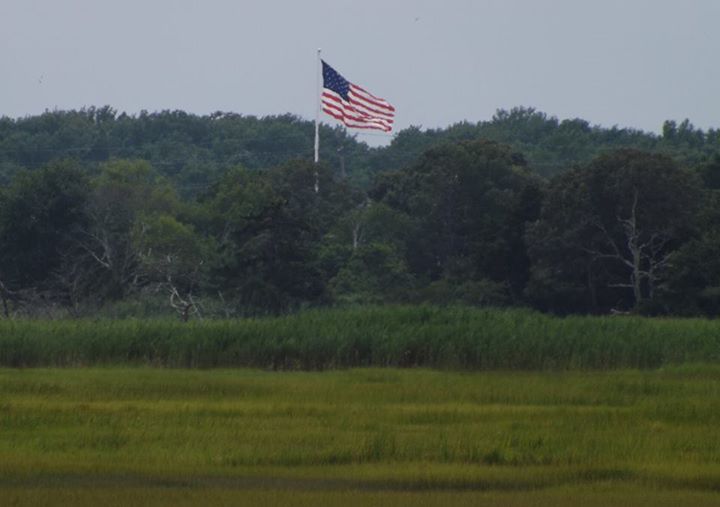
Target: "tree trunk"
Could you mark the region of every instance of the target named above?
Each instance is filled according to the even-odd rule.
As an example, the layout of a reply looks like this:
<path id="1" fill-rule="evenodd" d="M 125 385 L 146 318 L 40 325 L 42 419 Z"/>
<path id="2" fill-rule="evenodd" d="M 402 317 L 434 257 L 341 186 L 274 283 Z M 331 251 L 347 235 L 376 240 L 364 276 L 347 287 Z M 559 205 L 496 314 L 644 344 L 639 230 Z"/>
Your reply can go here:
<path id="1" fill-rule="evenodd" d="M 7 299 L 4 292 L 0 292 L 0 297 L 2 298 L 2 302 L 4 314 L 6 318 L 10 318 L 8 303 L 7 304 Z"/>
<path id="2" fill-rule="evenodd" d="M 10 317 L 8 301 L 9 292 L 6 288 L 2 281 L 0 281 L 0 298 L 2 299 L 3 311 L 6 318 Z"/>

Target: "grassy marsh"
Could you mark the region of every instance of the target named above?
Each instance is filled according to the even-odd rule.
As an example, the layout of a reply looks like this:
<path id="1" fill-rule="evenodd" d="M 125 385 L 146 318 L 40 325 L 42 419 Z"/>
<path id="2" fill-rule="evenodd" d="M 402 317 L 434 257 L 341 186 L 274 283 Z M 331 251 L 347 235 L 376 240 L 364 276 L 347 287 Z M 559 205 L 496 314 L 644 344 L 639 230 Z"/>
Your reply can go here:
<path id="1" fill-rule="evenodd" d="M 356 369 L 328 372 L 271 372 L 255 370 L 192 370 L 149 368 L 40 369 L 0 369 L 0 504 L 7 505 L 208 505 L 272 505 L 589 505 L 717 505 L 720 501 L 720 440 L 716 439 L 720 415 L 720 365 L 686 365 L 654 370 L 628 370 L 605 372 L 446 372 L 417 369 Z"/>

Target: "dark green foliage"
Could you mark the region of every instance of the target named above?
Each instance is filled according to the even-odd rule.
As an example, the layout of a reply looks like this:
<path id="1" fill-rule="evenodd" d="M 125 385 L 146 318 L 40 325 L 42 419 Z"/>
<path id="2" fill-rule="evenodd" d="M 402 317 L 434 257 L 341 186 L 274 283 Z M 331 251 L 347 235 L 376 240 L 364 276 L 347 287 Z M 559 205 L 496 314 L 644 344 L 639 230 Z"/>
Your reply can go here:
<path id="1" fill-rule="evenodd" d="M 161 174 L 170 178 L 185 197 L 197 195 L 219 180 L 227 169 L 240 165 L 249 169 L 261 169 L 278 165 L 296 158 L 311 160 L 314 130 L 312 123 L 291 115 L 256 117 L 221 112 L 200 116 L 179 111 L 143 112 L 135 116 L 119 113 L 108 106 L 71 111 L 49 111 L 41 115 L 16 119 L 0 118 L 0 183 L 9 181 L 20 168 L 37 169 L 54 160 L 72 157 L 90 171 L 96 170 L 98 163 L 113 159 L 143 159 L 149 161 Z M 586 163 L 601 153 L 622 148 L 632 148 L 673 154 L 680 161 L 692 165 L 703 163 L 720 149 L 720 137 L 717 130 L 701 131 L 688 122 L 665 122 L 662 137 L 631 129 L 594 127 L 581 119 L 558 120 L 532 108 L 518 107 L 510 110 L 498 110 L 490 121 L 462 122 L 443 129 L 423 129 L 412 127 L 399 132 L 387 148 L 370 148 L 338 127 L 321 126 L 321 157 L 336 173 L 366 188 L 375 174 L 409 167 L 425 151 L 440 144 L 465 140 L 486 139 L 508 144 L 515 152 L 522 153 L 535 171 L 544 176 L 551 176 L 578 164 Z"/>
<path id="2" fill-rule="evenodd" d="M 318 262 L 318 246 L 321 239 L 352 206 L 354 197 L 349 187 L 333 179 L 328 166 L 299 161 L 294 161 L 264 173 L 252 173 L 242 170 L 229 173 L 213 195 L 208 197 L 208 206 L 212 211 L 214 232 L 220 239 L 220 260 L 217 269 L 217 283 L 220 289 L 227 292 L 242 306 L 259 313 L 279 311 L 321 301 L 325 295 L 325 280 Z"/>
<path id="3" fill-rule="evenodd" d="M 404 258 L 392 244 L 373 242 L 368 244 L 362 244 L 350 251 L 349 257 L 337 274 L 330 282 L 330 288 L 335 301 L 346 303 L 379 303 L 389 301 L 402 301 L 407 299 L 406 292 L 414 286 L 414 278 L 409 271 Z"/>
<path id="4" fill-rule="evenodd" d="M 407 263 L 412 273 L 422 279 L 433 282 L 443 279 L 452 284 L 460 284 L 470 280 L 477 281 L 486 280 L 506 285 L 510 295 L 519 296 L 525 283 L 528 268 L 523 239 L 524 223 L 537 217 L 540 198 L 540 182 L 522 163 L 507 146 L 485 141 L 469 141 L 437 147 L 426 152 L 417 163 L 405 170 L 387 175 L 381 179 L 371 195 L 397 211 L 406 215 L 412 224 L 407 241 Z"/>
<path id="5" fill-rule="evenodd" d="M 720 190 L 720 154 L 716 153 L 710 161 L 704 163 L 699 166 L 698 172 L 706 188 L 713 190 Z"/>
<path id="6" fill-rule="evenodd" d="M 716 316 L 720 314 L 720 232 L 715 230 L 689 242 L 672 255 L 666 287 L 667 293 L 664 298 L 664 302 L 673 313 L 690 315 L 699 314 L 710 316 Z"/>
<path id="7" fill-rule="evenodd" d="M 719 131 L 701 131 L 686 121 L 664 123 L 662 137 L 626 129 L 595 127 L 580 119 L 560 120 L 529 108 L 500 109 L 490 122 L 456 124 L 445 129 L 423 130 L 414 126 L 398 133 L 388 148 L 369 148 L 338 128 L 321 127 L 321 165 L 311 164 L 313 124 L 290 115 L 260 118 L 221 113 L 199 116 L 173 110 L 129 116 L 105 107 L 16 119 L 0 118 L 0 301 L 4 316 L 92 315 L 103 307 L 136 306 L 142 315 L 166 299 L 187 319 L 191 309 L 214 308 L 207 315 L 250 315 L 286 312 L 321 304 L 398 302 L 536 307 L 556 313 L 626 311 L 671 314 L 715 314 L 719 276 L 713 262 L 720 225 Z"/>
<path id="8" fill-rule="evenodd" d="M 82 246 L 86 254 L 86 266 L 90 266 L 88 275 L 98 284 L 92 289 L 95 296 L 101 299 L 120 299 L 142 284 L 145 273 L 141 272 L 140 257 L 143 244 L 149 224 L 160 215 L 173 216 L 179 212 L 180 204 L 174 188 L 145 161 L 116 160 L 101 165 L 101 172 L 94 181 L 89 206 L 89 214 L 93 217 Z"/>
<path id="9" fill-rule="evenodd" d="M 89 171 L 96 171 L 98 163 L 114 159 L 142 159 L 148 161 L 163 175 L 171 179 L 185 196 L 196 195 L 218 180 L 227 169 L 239 165 L 252 169 L 271 167 L 295 158 L 311 159 L 314 133 L 313 123 L 288 115 L 259 118 L 219 112 L 202 117 L 180 111 L 142 112 L 136 116 L 120 113 L 106 106 L 75 111 L 53 111 L 37 116 L 16 119 L 0 118 L 0 181 L 9 180 L 19 167 L 37 170 L 53 160 L 73 157 Z M 361 174 L 362 160 L 369 152 L 368 146 L 357 142 L 342 129 L 322 126 L 322 137 L 321 156 L 339 173 L 343 165 L 347 174 L 360 180 L 367 179 Z"/>
<path id="10" fill-rule="evenodd" d="M 324 275 L 328 279 L 332 297 L 336 301 L 349 302 L 367 302 L 402 301 L 406 299 L 408 290 L 415 286 L 415 279 L 408 269 L 407 258 L 408 239 L 413 233 L 414 222 L 407 215 L 384 204 L 366 199 L 345 213 L 324 236 L 319 251 L 319 262 Z"/>
<path id="11" fill-rule="evenodd" d="M 576 169 L 553 180 L 546 191 L 540 220 L 528 227 L 527 237 L 530 255 L 533 260 L 532 279 L 527 289 L 528 296 L 541 308 L 556 311 L 606 312 L 613 308 L 638 310 L 656 298 L 672 253 L 693 235 L 698 224 L 701 195 L 700 185 L 694 175 L 681 169 L 669 157 L 628 150 L 624 150 L 596 158 L 586 169 Z"/>
<path id="12" fill-rule="evenodd" d="M 48 288 L 55 271 L 62 265 L 64 256 L 69 255 L 82 230 L 89 222 L 86 208 L 89 195 L 89 182 L 87 177 L 75 164 L 68 162 L 57 162 L 39 171 L 18 173 L 10 186 L 0 191 L 0 280 L 17 288 L 23 287 Z"/>
<path id="13" fill-rule="evenodd" d="M 435 304 L 439 305 L 462 304 L 481 306 L 501 307 L 512 305 L 514 301 L 508 284 L 485 279 L 473 280 L 463 280 L 459 278 L 452 279 L 444 278 L 414 290 L 405 300 L 412 302 Z"/>
<path id="14" fill-rule="evenodd" d="M 561 173 L 574 166 L 585 164 L 597 156 L 610 151 L 627 148 L 671 154 L 677 159 L 689 165 L 697 165 L 720 150 L 720 137 L 714 129 L 704 132 L 695 128 L 685 119 L 678 128 L 675 122 L 666 122 L 663 136 L 615 126 L 608 128 L 593 126 L 581 119 L 558 120 L 532 108 L 518 107 L 508 110 L 498 110 L 491 120 L 474 123 L 462 122 L 443 129 L 432 129 L 422 130 L 416 126 L 400 131 L 388 148 L 379 151 L 371 158 L 370 167 L 373 172 L 399 169 L 410 165 L 423 153 L 429 149 L 443 143 L 477 139 L 485 139 L 508 144 L 515 151 L 524 155 L 528 163 L 538 174 L 548 177 Z"/>

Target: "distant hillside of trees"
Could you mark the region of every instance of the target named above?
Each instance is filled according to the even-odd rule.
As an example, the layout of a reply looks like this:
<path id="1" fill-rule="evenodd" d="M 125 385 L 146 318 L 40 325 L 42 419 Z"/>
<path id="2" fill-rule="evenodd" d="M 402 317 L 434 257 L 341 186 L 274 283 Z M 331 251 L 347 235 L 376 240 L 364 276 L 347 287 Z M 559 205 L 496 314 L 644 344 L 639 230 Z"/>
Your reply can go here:
<path id="1" fill-rule="evenodd" d="M 155 315 L 174 311 L 185 320 L 195 314 L 229 316 L 279 313 L 317 305 L 404 303 L 465 304 L 481 306 L 528 306 L 554 313 L 640 312 L 650 314 L 717 315 L 720 304 L 720 131 L 695 129 L 688 121 L 664 123 L 662 136 L 629 129 L 596 127 L 580 119 L 560 121 L 528 107 L 499 112 L 489 121 L 432 130 L 410 128 L 399 132 L 387 147 L 371 148 L 340 129 L 322 125 L 321 165 L 312 164 L 314 125 L 291 115 L 260 118 L 221 113 L 198 117 L 177 110 L 126 116 L 106 107 L 0 120 L 0 316 Z"/>
<path id="2" fill-rule="evenodd" d="M 313 154 L 314 124 L 290 115 L 259 118 L 220 112 L 205 116 L 192 115 L 181 111 L 143 112 L 135 116 L 120 114 L 108 106 L 74 111 L 55 111 L 19 119 L 0 118 L 0 181 L 7 182 L 21 168 L 36 169 L 56 160 L 74 160 L 90 173 L 96 173 L 100 163 L 115 159 L 146 160 L 160 173 L 168 178 L 184 193 L 192 194 L 218 180 L 229 168 L 241 166 L 251 170 L 272 167 L 292 159 L 310 159 Z M 371 150 L 364 144 L 357 142 L 341 128 L 332 128 L 322 125 L 322 158 L 339 167 L 340 156 L 344 156 L 355 171 L 354 161 L 366 158 Z"/>
<path id="3" fill-rule="evenodd" d="M 711 129 L 706 132 L 693 126 L 687 119 L 679 123 L 669 120 L 663 124 L 661 135 L 615 126 L 608 128 L 590 125 L 587 121 L 580 119 L 567 119 L 562 121 L 531 108 L 518 107 L 508 111 L 499 109 L 491 120 L 474 123 L 464 122 L 441 129 L 424 129 L 413 127 L 401 131 L 387 148 L 374 152 L 370 168 L 374 171 L 406 167 L 424 151 L 440 143 L 479 139 L 491 140 L 509 145 L 517 152 L 522 153 L 533 170 L 546 177 L 551 177 L 572 167 L 585 164 L 598 155 L 614 150 L 628 148 L 666 154 L 687 165 L 695 165 L 708 160 L 720 150 L 720 129 Z"/>
<path id="4" fill-rule="evenodd" d="M 50 111 L 40 115 L 15 119 L 0 117 L 0 182 L 7 183 L 18 170 L 39 168 L 55 160 L 73 159 L 90 172 L 96 172 L 99 164 L 114 159 L 146 160 L 161 174 L 173 181 L 183 194 L 192 194 L 214 182 L 229 168 L 240 166 L 252 170 L 272 167 L 294 159 L 312 160 L 314 123 L 291 115 L 258 117 L 219 112 L 201 117 L 181 111 L 142 112 L 137 115 L 126 115 L 106 106 L 75 111 Z M 706 132 L 695 128 L 687 119 L 680 123 L 666 121 L 661 135 L 617 127 L 608 128 L 593 126 L 581 119 L 561 120 L 530 108 L 519 107 L 508 111 L 499 109 L 491 120 L 474 123 L 463 122 L 441 129 L 408 128 L 399 132 L 387 147 L 371 148 L 340 127 L 321 126 L 321 158 L 339 175 L 345 175 L 358 184 L 367 187 L 377 173 L 408 167 L 425 151 L 441 143 L 482 139 L 505 143 L 522 155 L 538 174 L 549 177 L 576 165 L 582 165 L 598 155 L 615 149 L 630 148 L 666 154 L 687 165 L 696 165 L 710 159 L 720 148 L 720 130 L 711 129 Z"/>

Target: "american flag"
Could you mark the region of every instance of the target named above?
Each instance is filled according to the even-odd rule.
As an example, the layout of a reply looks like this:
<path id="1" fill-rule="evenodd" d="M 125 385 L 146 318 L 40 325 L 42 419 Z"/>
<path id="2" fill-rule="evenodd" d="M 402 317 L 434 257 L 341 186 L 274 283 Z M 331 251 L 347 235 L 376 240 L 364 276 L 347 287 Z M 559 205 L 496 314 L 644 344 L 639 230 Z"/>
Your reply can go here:
<path id="1" fill-rule="evenodd" d="M 323 60 L 322 67 L 324 87 L 322 95 L 322 110 L 348 127 L 363 129 L 375 129 L 390 132 L 394 123 L 395 108 L 383 99 L 376 97 L 363 88 L 348 81 Z"/>

